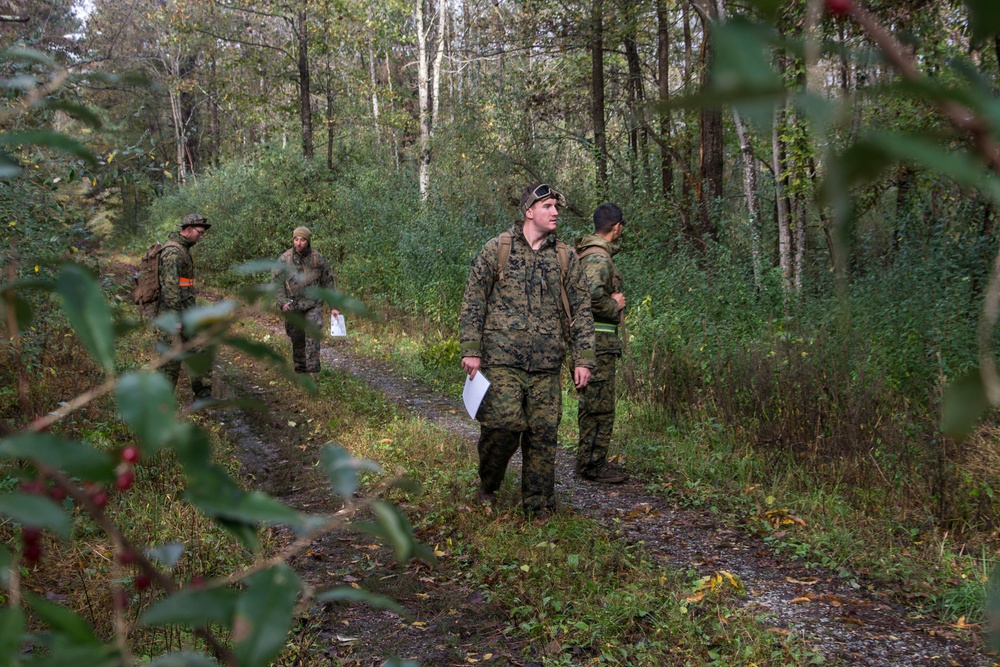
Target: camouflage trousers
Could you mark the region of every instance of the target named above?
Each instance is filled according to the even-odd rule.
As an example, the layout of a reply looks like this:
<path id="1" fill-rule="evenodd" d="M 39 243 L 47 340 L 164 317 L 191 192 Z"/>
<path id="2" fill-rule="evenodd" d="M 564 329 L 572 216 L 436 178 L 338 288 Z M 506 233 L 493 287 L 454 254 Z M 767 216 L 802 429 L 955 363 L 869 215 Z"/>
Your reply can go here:
<path id="1" fill-rule="evenodd" d="M 210 365 L 208 369 L 204 374 L 198 374 L 192 371 L 190 367 L 187 368 L 193 394 L 196 399 L 212 399 L 212 370 Z M 182 363 L 179 359 L 175 359 L 165 364 L 160 368 L 172 385 L 176 388 Z M 159 332 L 157 343 L 157 353 L 172 348 L 175 344 L 175 336 L 164 332 Z M 203 348 L 194 348 L 189 352 L 196 354 L 203 352 Z M 182 334 L 178 334 L 183 343 L 187 343 L 188 339 Z"/>
<path id="2" fill-rule="evenodd" d="M 318 373 L 320 369 L 320 355 L 321 341 L 307 334 L 305 330 L 285 320 L 285 330 L 291 341 L 294 369 L 295 373 Z M 323 327 L 323 307 L 320 305 L 301 312 L 301 314 L 308 322 L 322 331 Z"/>
<path id="3" fill-rule="evenodd" d="M 576 473 L 586 476 L 594 476 L 606 461 L 615 419 L 615 379 L 617 354 L 598 354 L 596 365 L 587 386 L 578 392 L 579 399 L 578 414 L 579 439 L 577 452 Z"/>
<path id="4" fill-rule="evenodd" d="M 554 485 L 557 432 L 561 416 L 561 386 L 559 373 L 533 373 L 509 367 L 491 367 L 483 369 L 491 384 L 476 417 L 481 422 L 481 433 L 478 445 L 479 469 L 482 491 L 494 493 L 501 486 L 510 459 L 520 446 L 522 456 L 522 470 L 521 491 L 524 510 L 530 514 L 555 509 Z"/>

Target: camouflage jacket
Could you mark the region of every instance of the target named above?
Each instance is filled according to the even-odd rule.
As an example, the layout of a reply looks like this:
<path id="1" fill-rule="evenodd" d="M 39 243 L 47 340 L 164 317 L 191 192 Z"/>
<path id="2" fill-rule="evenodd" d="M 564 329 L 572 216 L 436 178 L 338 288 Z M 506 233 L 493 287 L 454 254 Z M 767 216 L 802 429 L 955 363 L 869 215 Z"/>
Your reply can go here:
<path id="1" fill-rule="evenodd" d="M 461 357 L 481 357 L 484 366 L 507 366 L 530 371 L 557 372 L 567 354 L 563 331 L 565 316 L 561 296 L 562 273 L 558 261 L 555 235 L 549 235 L 537 251 L 531 249 L 519 225 L 510 230 L 512 237 L 510 256 L 504 269 L 504 280 L 498 280 L 498 259 L 499 237 L 491 239 L 474 260 L 465 291 L 460 319 Z M 593 367 L 595 362 L 593 322 L 588 294 L 578 259 L 570 252 L 570 262 L 565 284 L 573 318 L 568 327 L 569 356 L 574 366 Z"/>
<path id="2" fill-rule="evenodd" d="M 623 283 L 621 275 L 615 270 L 612 256 L 618 252 L 618 246 L 607 241 L 594 233 L 577 239 L 575 244 L 577 253 L 581 254 L 587 249 L 593 247 L 600 248 L 605 252 L 591 252 L 580 259 L 590 293 L 592 310 L 596 326 L 595 339 L 597 352 L 620 354 L 622 347 L 617 330 L 609 332 L 607 325 L 618 325 L 623 314 L 618 308 L 618 304 L 611 297 L 612 293 L 623 292 Z"/>
<path id="3" fill-rule="evenodd" d="M 170 235 L 169 240 L 178 243 L 181 247 L 170 244 L 164 247 L 159 256 L 159 267 L 160 295 L 157 304 L 157 314 L 169 311 L 181 312 L 195 306 L 195 272 L 191 249 L 194 244 L 176 232 Z"/>
<path id="4" fill-rule="evenodd" d="M 272 272 L 272 279 L 277 283 L 283 276 L 285 279 L 277 298 L 277 306 L 280 308 L 286 304 L 290 304 L 293 311 L 304 312 L 322 304 L 320 300 L 311 298 L 306 295 L 307 289 L 311 287 L 335 288 L 336 284 L 330 265 L 318 251 L 309 248 L 302 254 L 297 253 L 294 248 L 290 248 L 279 256 L 277 261 L 289 267 L 284 271 L 277 270 Z"/>

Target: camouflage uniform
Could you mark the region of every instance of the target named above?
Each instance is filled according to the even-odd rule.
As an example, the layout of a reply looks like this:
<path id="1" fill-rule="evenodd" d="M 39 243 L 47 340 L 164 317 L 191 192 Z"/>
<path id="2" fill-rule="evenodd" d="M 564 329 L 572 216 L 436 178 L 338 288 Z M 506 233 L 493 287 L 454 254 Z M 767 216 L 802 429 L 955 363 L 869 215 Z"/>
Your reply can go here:
<path id="1" fill-rule="evenodd" d="M 512 244 L 501 282 L 498 278 L 499 237 L 490 240 L 474 260 L 464 296 L 460 322 L 461 357 L 481 357 L 481 369 L 492 384 L 477 414 L 482 429 L 478 446 L 481 490 L 493 494 L 501 484 L 510 458 L 520 445 L 522 452 L 522 502 L 527 513 L 532 514 L 554 509 L 554 466 L 561 407 L 560 369 L 567 352 L 574 366 L 594 367 L 593 319 L 583 274 L 576 256 L 572 252 L 565 284 L 573 317 L 568 327 L 568 351 L 563 331 L 565 317 L 561 297 L 562 271 L 559 267 L 555 234 L 547 236 L 538 250 L 531 250 L 520 225 L 511 228 Z"/>
<path id="2" fill-rule="evenodd" d="M 587 248 L 596 247 L 604 251 L 591 252 L 580 260 L 590 291 L 591 307 L 595 321 L 596 367 L 587 386 L 579 392 L 579 405 L 578 414 L 579 436 L 576 466 L 576 472 L 585 477 L 594 477 L 605 463 L 615 420 L 615 378 L 617 358 L 622 355 L 622 345 L 618 333 L 620 311 L 611 294 L 623 292 L 622 278 L 615 269 L 611 256 L 617 253 L 618 247 L 597 235 L 588 235 L 576 240 L 576 252 L 581 255 Z"/>
<path id="3" fill-rule="evenodd" d="M 312 287 L 335 288 L 335 281 L 329 264 L 321 254 L 310 247 L 300 254 L 290 247 L 277 259 L 289 268 L 285 271 L 274 271 L 273 276 L 276 283 L 283 275 L 285 277 L 277 304 L 279 308 L 289 303 L 291 311 L 299 313 L 311 324 L 322 331 L 324 326 L 323 317 L 323 302 L 305 295 L 306 289 Z M 285 330 L 292 343 L 294 370 L 298 373 L 317 373 L 320 369 L 320 339 L 308 335 L 304 329 L 286 320 Z"/>
<path id="4" fill-rule="evenodd" d="M 195 306 L 195 272 L 193 259 L 190 251 L 194 243 L 174 231 L 168 241 L 175 242 L 164 246 L 159 256 L 159 267 L 160 293 L 156 308 L 156 315 L 171 311 L 181 313 Z M 205 374 L 197 376 L 189 372 L 192 389 L 196 398 L 201 399 L 211 398 L 212 374 L 210 368 Z M 183 344 L 191 340 L 182 331 L 175 334 L 160 332 L 158 339 L 159 347 L 166 349 L 172 347 L 178 336 Z M 181 365 L 181 360 L 172 360 L 161 367 L 164 373 L 172 383 L 176 387 Z M 191 351 L 196 353 L 202 351 L 198 348 Z"/>

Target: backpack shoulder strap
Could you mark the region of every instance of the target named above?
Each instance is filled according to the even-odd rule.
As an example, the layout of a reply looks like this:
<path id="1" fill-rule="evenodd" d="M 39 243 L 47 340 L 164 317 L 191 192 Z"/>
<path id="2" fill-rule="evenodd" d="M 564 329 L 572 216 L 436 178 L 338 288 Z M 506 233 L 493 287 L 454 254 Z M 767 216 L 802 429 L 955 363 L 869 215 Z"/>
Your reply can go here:
<path id="1" fill-rule="evenodd" d="M 573 321 L 568 295 L 566 288 L 566 282 L 569 270 L 570 256 L 570 249 L 568 245 L 561 241 L 557 240 L 556 244 L 557 254 L 557 260 L 559 264 L 561 277 L 560 285 L 561 291 L 561 298 L 564 311 L 569 322 Z"/>
<path id="2" fill-rule="evenodd" d="M 512 235 L 506 231 L 499 234 L 498 257 L 498 267 L 497 278 L 499 282 L 503 283 L 504 279 L 504 269 L 510 256 L 512 244 Z"/>
<path id="3" fill-rule="evenodd" d="M 582 259 L 587 256 L 594 254 L 601 253 L 605 255 L 611 260 L 611 254 L 604 248 L 600 246 L 590 246 L 582 251 L 577 253 L 578 258 Z"/>

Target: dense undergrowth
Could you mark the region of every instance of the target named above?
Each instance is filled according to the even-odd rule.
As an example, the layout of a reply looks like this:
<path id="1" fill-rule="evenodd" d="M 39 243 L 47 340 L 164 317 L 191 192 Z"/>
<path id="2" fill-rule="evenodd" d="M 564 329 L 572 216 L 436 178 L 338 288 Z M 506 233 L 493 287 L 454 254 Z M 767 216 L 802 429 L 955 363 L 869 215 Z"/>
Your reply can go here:
<path id="1" fill-rule="evenodd" d="M 714 246 L 695 251 L 684 240 L 676 209 L 654 198 L 611 194 L 627 213 L 627 230 L 618 264 L 628 287 L 628 355 L 622 373 L 626 390 L 635 400 L 652 402 L 681 421 L 717 420 L 761 456 L 794 460 L 814 482 L 864 490 L 879 488 L 908 525 L 933 525 L 973 544 L 993 531 L 999 515 L 993 492 L 1000 484 L 991 437 L 976 437 L 960 446 L 941 434 L 939 427 L 943 386 L 975 364 L 976 328 L 993 237 L 963 220 L 982 214 L 975 202 L 947 210 L 930 204 L 947 186 L 929 181 L 920 190 L 927 210 L 899 222 L 898 239 L 887 238 L 877 208 L 861 219 L 856 233 L 849 287 L 838 290 L 829 267 L 810 265 L 803 292 L 786 298 L 777 271 L 764 276 L 760 291 L 753 286 L 741 210 L 718 209 L 723 235 Z M 456 170 L 422 207 L 406 170 L 395 171 L 369 152 L 345 144 L 334 171 L 284 152 L 264 152 L 251 163 L 231 163 L 177 194 L 156 200 L 145 240 L 163 234 L 185 210 L 200 209 L 214 221 L 211 238 L 198 248 L 200 265 L 222 283 L 236 284 L 245 279 L 227 269 L 244 262 L 277 255 L 289 242 L 290 229 L 301 223 L 314 228 L 314 245 L 335 262 L 342 287 L 381 307 L 413 313 L 426 335 L 420 355 L 432 364 L 455 362 L 457 316 L 470 260 L 488 238 L 514 223 L 517 175 L 483 156 L 468 156 L 484 171 Z M 585 216 L 595 202 L 570 187 L 571 207 L 560 219 L 561 237 L 570 238 L 589 230 Z"/>

